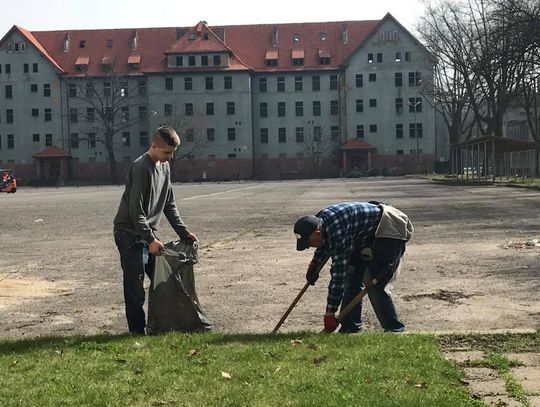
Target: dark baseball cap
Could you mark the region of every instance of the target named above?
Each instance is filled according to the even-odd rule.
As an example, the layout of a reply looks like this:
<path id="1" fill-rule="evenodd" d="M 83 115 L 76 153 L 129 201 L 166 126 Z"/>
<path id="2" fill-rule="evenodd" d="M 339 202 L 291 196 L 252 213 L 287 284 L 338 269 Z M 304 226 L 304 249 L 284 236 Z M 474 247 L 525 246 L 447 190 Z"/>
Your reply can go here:
<path id="1" fill-rule="evenodd" d="M 297 250 L 300 251 L 307 249 L 309 246 L 309 237 L 317 228 L 321 223 L 321 219 L 313 215 L 308 215 L 302 217 L 298 219 L 294 225 L 294 232 L 296 236 L 297 240 Z"/>

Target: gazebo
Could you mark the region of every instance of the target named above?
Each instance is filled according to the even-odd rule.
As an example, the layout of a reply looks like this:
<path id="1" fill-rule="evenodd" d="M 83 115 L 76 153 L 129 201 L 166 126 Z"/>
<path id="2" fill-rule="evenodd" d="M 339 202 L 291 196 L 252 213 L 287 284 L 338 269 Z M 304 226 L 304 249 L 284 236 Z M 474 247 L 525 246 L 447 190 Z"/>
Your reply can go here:
<path id="1" fill-rule="evenodd" d="M 377 148 L 362 140 L 354 139 L 346 142 L 340 146 L 340 150 L 342 153 L 342 167 L 344 174 L 351 170 L 360 171 L 367 171 L 371 169 L 373 160 L 373 155 Z"/>
<path id="2" fill-rule="evenodd" d="M 52 146 L 31 156 L 34 158 L 37 179 L 42 183 L 54 184 L 60 180 L 66 180 L 70 179 L 70 165 L 71 155 L 59 147 Z"/>
<path id="3" fill-rule="evenodd" d="M 467 181 L 494 182 L 496 176 L 507 176 L 536 177 L 540 176 L 539 165 L 540 143 L 524 140 L 500 137 L 482 137 L 450 145 L 452 177 L 456 180 Z"/>

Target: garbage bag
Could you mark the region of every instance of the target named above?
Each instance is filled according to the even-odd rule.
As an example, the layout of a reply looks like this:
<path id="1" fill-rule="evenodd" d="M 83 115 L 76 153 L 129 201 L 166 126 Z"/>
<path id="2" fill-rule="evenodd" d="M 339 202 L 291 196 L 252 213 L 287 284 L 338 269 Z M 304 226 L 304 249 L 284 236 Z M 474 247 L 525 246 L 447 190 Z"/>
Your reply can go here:
<path id="1" fill-rule="evenodd" d="M 198 242 L 185 242 L 178 240 L 165 243 L 165 250 L 162 256 L 156 256 L 154 274 L 149 291 L 148 314 L 147 333 L 152 334 L 171 331 L 200 332 L 212 330 L 212 326 L 202 310 L 195 289 L 195 281 L 193 269 L 198 260 Z"/>

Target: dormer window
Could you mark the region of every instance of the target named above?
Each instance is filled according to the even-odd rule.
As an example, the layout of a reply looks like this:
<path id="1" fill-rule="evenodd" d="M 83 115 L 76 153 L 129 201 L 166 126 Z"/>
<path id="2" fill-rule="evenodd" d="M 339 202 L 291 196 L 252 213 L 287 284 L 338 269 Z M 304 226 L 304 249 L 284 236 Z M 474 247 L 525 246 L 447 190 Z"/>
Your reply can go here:
<path id="1" fill-rule="evenodd" d="M 265 58 L 265 62 L 267 66 L 277 66 L 278 64 L 278 51 L 276 50 L 267 50 L 266 53 Z"/>
<path id="2" fill-rule="evenodd" d="M 303 65 L 304 63 L 304 50 L 302 49 L 292 50 L 292 57 L 293 65 Z"/>
<path id="3" fill-rule="evenodd" d="M 196 37 L 196 33 L 194 32 L 190 32 L 188 36 L 188 39 L 191 40 L 195 40 Z"/>
<path id="4" fill-rule="evenodd" d="M 209 38 L 209 34 L 205 32 L 202 37 L 204 41 L 205 40 L 208 40 Z"/>
<path id="5" fill-rule="evenodd" d="M 111 71 L 114 63 L 114 57 L 112 56 L 104 56 L 102 59 L 101 63 L 101 67 L 103 71 Z"/>
<path id="6" fill-rule="evenodd" d="M 141 59 L 141 55 L 129 55 L 127 63 L 129 68 L 132 69 L 138 69 L 140 65 Z"/>
<path id="7" fill-rule="evenodd" d="M 89 61 L 89 57 L 82 56 L 78 56 L 75 62 L 75 66 L 77 71 L 80 72 L 86 71 L 87 67 L 88 69 Z"/>
<path id="8" fill-rule="evenodd" d="M 296 43 L 300 42 L 300 34 L 298 33 L 294 33 L 293 36 L 293 42 Z"/>
<path id="9" fill-rule="evenodd" d="M 321 32 L 320 35 L 320 41 L 326 41 L 327 39 L 327 34 L 325 32 Z"/>
<path id="10" fill-rule="evenodd" d="M 319 64 L 323 65 L 328 64 L 330 64 L 331 60 L 331 51 L 328 49 L 319 49 L 318 52 L 318 56 Z"/>
<path id="11" fill-rule="evenodd" d="M 85 48 L 86 44 L 86 40 L 80 40 L 79 44 L 79 48 Z"/>
<path id="12" fill-rule="evenodd" d="M 183 57 L 181 56 L 176 56 L 176 66 L 183 66 Z"/>
<path id="13" fill-rule="evenodd" d="M 219 55 L 214 55 L 213 58 L 213 62 L 214 66 L 220 66 L 221 64 L 221 56 Z"/>
<path id="14" fill-rule="evenodd" d="M 208 64 L 208 56 L 206 55 L 202 55 L 201 58 L 201 65 L 203 66 L 207 66 Z"/>

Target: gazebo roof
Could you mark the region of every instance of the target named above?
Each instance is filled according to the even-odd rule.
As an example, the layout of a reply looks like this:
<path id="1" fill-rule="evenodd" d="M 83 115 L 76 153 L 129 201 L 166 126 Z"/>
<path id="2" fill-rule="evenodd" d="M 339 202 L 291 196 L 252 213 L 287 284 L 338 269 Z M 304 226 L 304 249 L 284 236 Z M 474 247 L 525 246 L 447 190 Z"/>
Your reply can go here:
<path id="1" fill-rule="evenodd" d="M 56 146 L 51 146 L 31 156 L 34 158 L 71 158 L 71 155 L 64 150 Z"/>

